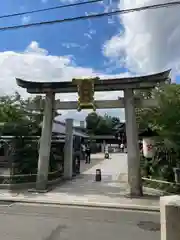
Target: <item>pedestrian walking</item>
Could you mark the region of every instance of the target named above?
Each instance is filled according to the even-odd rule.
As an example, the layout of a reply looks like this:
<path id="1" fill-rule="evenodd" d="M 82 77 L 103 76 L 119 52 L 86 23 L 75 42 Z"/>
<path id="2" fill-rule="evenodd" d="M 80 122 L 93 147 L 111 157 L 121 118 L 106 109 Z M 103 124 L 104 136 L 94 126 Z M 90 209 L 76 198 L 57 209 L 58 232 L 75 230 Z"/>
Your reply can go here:
<path id="1" fill-rule="evenodd" d="M 120 146 L 121 152 L 124 152 L 124 144 L 122 142 Z"/>
<path id="2" fill-rule="evenodd" d="M 82 157 L 84 161 L 86 158 L 86 148 L 85 144 L 81 144 L 82 152 Z"/>
<path id="3" fill-rule="evenodd" d="M 90 164 L 91 160 L 91 150 L 89 144 L 87 144 L 86 149 L 86 163 Z"/>

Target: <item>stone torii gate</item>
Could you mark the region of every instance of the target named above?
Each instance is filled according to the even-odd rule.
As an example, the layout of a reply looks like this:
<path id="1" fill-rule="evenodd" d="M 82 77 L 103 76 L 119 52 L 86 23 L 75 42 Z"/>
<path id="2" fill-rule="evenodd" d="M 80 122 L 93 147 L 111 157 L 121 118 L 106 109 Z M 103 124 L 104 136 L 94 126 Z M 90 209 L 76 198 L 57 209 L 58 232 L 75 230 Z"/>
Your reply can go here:
<path id="1" fill-rule="evenodd" d="M 157 105 L 154 99 L 146 99 L 148 100 L 136 99 L 134 96 L 134 90 L 139 89 L 151 89 L 157 86 L 158 83 L 163 83 L 169 79 L 170 70 L 159 73 L 145 76 L 125 78 L 105 79 L 96 79 L 94 82 L 94 91 L 124 91 L 124 98 L 119 98 L 115 100 L 94 101 L 95 107 L 100 109 L 115 108 L 125 108 L 126 130 L 128 157 L 128 175 L 129 191 L 131 196 L 142 196 L 142 186 L 140 170 L 140 158 L 138 142 L 138 134 L 136 121 L 135 108 L 140 107 L 153 107 Z M 51 143 L 52 126 L 53 116 L 53 111 L 59 109 L 64 110 L 73 109 L 77 109 L 78 105 L 77 101 L 62 102 L 59 100 L 55 101 L 55 93 L 73 93 L 77 92 L 77 84 L 74 82 L 32 82 L 16 78 L 18 86 L 27 89 L 27 92 L 33 94 L 46 94 L 45 103 L 43 125 L 39 152 L 38 167 L 37 182 L 36 186 L 38 189 L 42 189 L 46 188 L 48 178 L 49 158 Z M 71 133 L 72 125 L 72 121 L 68 120 L 67 123 L 67 129 L 66 144 L 69 143 L 69 146 L 65 146 L 65 149 L 71 153 L 70 148 L 72 148 L 72 138 Z M 33 106 L 33 108 L 39 109 L 39 106 Z"/>

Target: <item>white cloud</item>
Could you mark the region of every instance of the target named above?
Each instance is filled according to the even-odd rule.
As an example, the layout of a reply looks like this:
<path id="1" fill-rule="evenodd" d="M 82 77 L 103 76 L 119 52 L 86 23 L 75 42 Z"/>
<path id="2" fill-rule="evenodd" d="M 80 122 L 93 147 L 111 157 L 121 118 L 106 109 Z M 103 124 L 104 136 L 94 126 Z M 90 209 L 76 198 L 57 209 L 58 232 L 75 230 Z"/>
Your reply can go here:
<path id="1" fill-rule="evenodd" d="M 117 0 L 113 1 L 115 0 L 109 0 L 107 1 L 103 1 L 98 3 L 102 6 L 104 14 L 106 12 L 110 12 L 116 10 L 117 10 L 118 2 Z M 113 25 L 115 24 L 117 16 L 113 15 L 115 16 L 111 15 L 113 16 L 107 16 L 107 23 Z"/>
<path id="2" fill-rule="evenodd" d="M 90 75 L 90 76 L 94 74 L 93 69 L 89 68 L 76 67 L 72 65 L 72 57 L 68 56 L 56 56 L 48 55 L 48 50 L 40 48 L 37 42 L 33 41 L 25 50 L 25 51 L 21 53 L 10 51 L 0 52 L 0 65 L 1 69 L 0 76 L 0 83 L 3 84 L 0 90 L 8 93 L 12 93 L 13 91 L 17 90 L 16 82 L 15 81 L 15 77 L 24 78 L 28 80 L 35 81 L 60 81 L 62 80 L 71 81 L 73 76 L 85 76 Z"/>
<path id="3" fill-rule="evenodd" d="M 27 94 L 24 89 L 20 88 L 16 85 L 16 77 L 25 79 L 31 81 L 71 81 L 75 77 L 84 77 L 99 76 L 102 78 L 107 78 L 110 76 L 108 75 L 97 72 L 91 68 L 86 68 L 75 65 L 75 61 L 72 56 L 54 56 L 50 55 L 46 49 L 40 48 L 37 42 L 33 41 L 27 47 L 24 52 L 20 53 L 12 51 L 0 52 L 0 83 L 1 87 L 0 90 L 0 94 L 11 94 L 17 91 L 26 98 Z M 96 93 L 96 99 L 115 99 L 123 93 L 115 92 L 110 92 L 106 93 Z M 59 98 L 63 101 L 73 100 L 77 100 L 77 94 L 61 94 Z M 79 113 L 76 111 L 68 111 L 68 115 L 73 113 L 73 116 L 81 119 L 85 116 L 85 112 Z M 124 74 L 120 74 L 112 77 L 119 77 L 124 76 Z M 105 111 L 111 113 L 115 111 L 107 110 Z M 118 109 L 118 114 L 122 114 L 121 113 Z M 61 117 L 64 118 L 65 116 Z"/>
<path id="4" fill-rule="evenodd" d="M 108 17 L 108 24 L 115 24 L 115 18 L 113 17 Z"/>
<path id="5" fill-rule="evenodd" d="M 90 39 L 92 39 L 92 35 L 88 33 L 84 33 L 84 36 Z"/>
<path id="6" fill-rule="evenodd" d="M 92 40 L 94 34 L 95 35 L 96 34 L 96 30 L 95 29 L 91 29 L 91 23 L 89 26 L 90 28 L 87 33 L 84 33 L 84 36 L 91 40 Z"/>
<path id="7" fill-rule="evenodd" d="M 82 45 L 75 43 L 71 42 L 73 43 L 69 42 L 71 43 L 62 43 L 62 46 L 69 49 L 69 48 L 73 48 L 86 49 L 88 46 L 88 44 Z"/>
<path id="8" fill-rule="evenodd" d="M 30 53 L 38 55 L 46 56 L 48 55 L 48 51 L 46 49 L 40 48 L 38 43 L 36 41 L 32 41 L 27 47 L 25 50 L 25 53 L 30 54 Z"/>
<path id="9" fill-rule="evenodd" d="M 126 50 L 126 45 L 124 39 L 124 37 L 120 35 L 117 35 L 113 36 L 109 41 L 108 40 L 104 46 L 104 52 L 105 56 L 114 57 L 115 57 L 115 58 L 120 56 L 121 57 L 123 56 Z"/>
<path id="10" fill-rule="evenodd" d="M 117 61 L 121 60 L 121 58 L 125 58 L 126 66 L 132 71 L 138 73 L 150 73 L 160 71 L 170 67 L 177 73 L 180 69 L 180 49 L 179 45 L 180 39 L 180 14 L 179 16 L 180 7 L 176 5 L 176 7 L 157 9 L 145 11 L 130 13 L 120 16 L 119 21 L 123 24 L 124 34 L 122 31 L 122 26 L 119 25 L 120 32 L 105 43 L 103 50 L 104 50 L 104 55 Z M 159 0 L 121 0 L 119 3 L 119 9 L 125 9 L 167 2 L 173 2 L 175 1 Z"/>
<path id="11" fill-rule="evenodd" d="M 31 21 L 31 17 L 29 16 L 23 16 L 21 20 L 22 22 L 22 24 L 27 24 Z"/>

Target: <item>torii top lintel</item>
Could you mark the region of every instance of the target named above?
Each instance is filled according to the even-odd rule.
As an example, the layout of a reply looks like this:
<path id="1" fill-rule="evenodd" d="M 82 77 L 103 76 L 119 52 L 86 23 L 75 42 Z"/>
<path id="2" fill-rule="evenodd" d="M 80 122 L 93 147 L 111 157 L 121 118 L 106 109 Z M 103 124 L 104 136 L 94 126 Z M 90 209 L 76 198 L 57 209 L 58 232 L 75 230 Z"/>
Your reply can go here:
<path id="1" fill-rule="evenodd" d="M 128 88 L 137 89 L 146 89 L 155 87 L 158 83 L 164 82 L 170 79 L 169 75 L 171 70 L 166 71 L 150 75 L 143 76 L 137 77 L 119 78 L 109 79 L 103 79 L 95 80 L 94 85 L 95 92 L 96 91 L 112 91 L 123 90 Z M 77 92 L 77 85 L 73 82 L 38 82 L 28 81 L 17 78 L 16 79 L 17 85 L 23 88 L 27 89 L 27 92 L 36 94 L 39 93 L 45 93 L 51 91 L 55 93 L 70 93 Z"/>

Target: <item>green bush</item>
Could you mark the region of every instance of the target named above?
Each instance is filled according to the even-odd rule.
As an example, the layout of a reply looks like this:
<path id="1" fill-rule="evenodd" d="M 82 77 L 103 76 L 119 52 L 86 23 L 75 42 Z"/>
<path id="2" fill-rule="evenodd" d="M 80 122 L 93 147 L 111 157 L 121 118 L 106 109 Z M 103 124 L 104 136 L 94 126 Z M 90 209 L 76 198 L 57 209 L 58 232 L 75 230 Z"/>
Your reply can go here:
<path id="1" fill-rule="evenodd" d="M 174 171 L 173 169 L 178 166 L 179 162 L 180 162 L 179 157 L 179 153 L 178 151 L 171 148 L 169 148 L 163 143 L 161 144 L 157 144 L 155 147 L 155 154 L 152 160 L 149 160 L 141 156 L 141 168 L 142 176 L 147 177 L 151 177 L 154 179 L 158 179 L 170 182 L 174 182 L 175 181 L 174 176 Z"/>
<path id="2" fill-rule="evenodd" d="M 29 121 L 25 121 L 21 123 L 9 123 L 5 124 L 0 127 L 0 134 L 3 136 L 13 136 L 8 140 L 8 144 L 11 149 L 13 149 L 10 154 L 10 161 L 11 175 L 18 174 L 36 174 L 37 172 L 38 165 L 39 137 L 41 133 L 39 126 L 35 123 Z M 50 163 L 49 172 L 57 171 L 57 162 L 63 162 L 63 149 L 59 145 L 55 144 L 51 150 L 50 155 Z M 60 161 L 59 156 L 62 156 Z M 54 154 L 55 151 L 57 154 Z M 58 155 L 58 160 L 57 156 Z"/>

